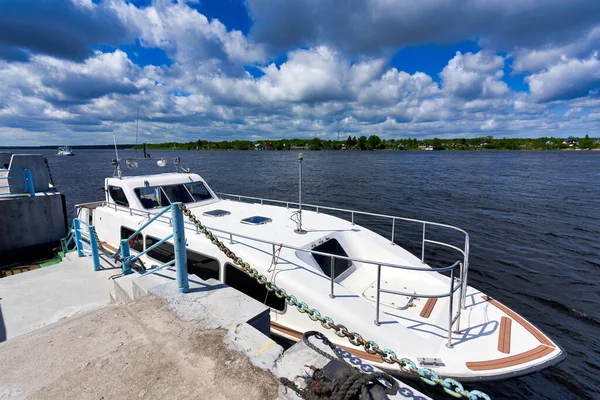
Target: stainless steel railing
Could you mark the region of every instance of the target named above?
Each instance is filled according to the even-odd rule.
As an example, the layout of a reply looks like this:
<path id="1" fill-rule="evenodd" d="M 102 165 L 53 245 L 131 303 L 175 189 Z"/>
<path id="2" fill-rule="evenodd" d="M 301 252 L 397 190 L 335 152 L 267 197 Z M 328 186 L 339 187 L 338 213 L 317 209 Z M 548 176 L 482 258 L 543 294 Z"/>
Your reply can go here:
<path id="1" fill-rule="evenodd" d="M 463 273 L 460 278 L 463 282 L 462 294 L 460 300 L 460 308 L 465 309 L 466 305 L 466 292 L 469 263 L 470 240 L 469 235 L 465 230 L 451 225 L 416 219 L 383 214 L 366 212 L 325 206 L 302 203 L 302 207 L 308 207 L 314 209 L 317 214 L 323 210 L 340 212 L 349 214 L 351 223 L 354 225 L 355 215 L 360 215 L 383 218 L 391 220 L 391 229 L 390 242 L 394 244 L 396 225 L 396 221 L 404 221 L 422 225 L 421 246 L 421 263 L 425 264 L 426 255 L 425 250 L 425 244 L 431 244 L 449 248 L 458 252 L 462 255 Z M 464 236 L 463 249 L 448 243 L 427 239 L 426 234 L 428 225 L 453 230 L 460 233 Z M 300 203 L 293 202 L 238 195 L 225 193 L 216 193 L 222 200 L 229 199 L 229 200 L 236 199 L 240 202 L 244 200 L 250 200 L 258 202 L 262 205 L 266 203 L 278 205 L 286 204 L 286 208 L 296 206 Z"/>
<path id="2" fill-rule="evenodd" d="M 387 293 L 414 297 L 429 298 L 440 298 L 449 297 L 448 311 L 449 315 L 447 334 L 448 338 L 447 347 L 452 348 L 451 338 L 454 324 L 458 321 L 455 332 L 460 332 L 460 316 L 466 293 L 466 268 L 464 262 L 458 260 L 451 265 L 446 267 L 434 269 L 428 266 L 420 267 L 402 265 L 339 255 L 317 251 L 248 236 L 205 225 L 209 230 L 220 233 L 228 237 L 230 244 L 235 244 L 234 239 L 244 239 L 271 245 L 273 259 L 275 259 L 276 246 L 310 254 L 331 257 L 330 292 L 329 297 L 335 298 L 335 281 L 334 266 L 337 259 L 377 266 L 377 294 L 375 324 L 379 326 L 380 304 L 380 293 Z M 450 271 L 449 291 L 441 294 L 421 293 L 407 293 L 381 288 L 381 267 L 387 267 L 413 271 L 432 272 L 441 272 Z M 462 229 L 442 224 L 400 217 L 388 216 L 381 214 L 377 214 L 319 206 L 307 205 L 302 205 L 310 207 L 318 207 L 322 210 L 346 211 L 355 214 L 388 217 L 393 219 L 417 222 L 423 224 L 423 233 L 427 224 L 445 227 L 465 233 L 465 252 L 455 246 L 441 242 L 426 239 L 424 232 L 422 244 L 429 243 L 444 245 L 457 251 L 464 256 L 464 260 L 468 260 L 468 234 Z M 102 205 L 126 212 L 130 215 L 136 215 L 151 219 L 157 218 L 157 213 L 123 206 L 112 203 L 103 202 Z M 459 290 L 461 303 L 454 314 L 454 295 Z M 161 214 L 157 219 L 172 226 L 172 218 Z M 98 202 L 75 205 L 76 209 L 98 206 Z M 190 222 L 184 222 L 185 226 L 199 233 L 198 229 Z M 261 204 L 271 200 L 256 198 L 249 199 L 262 200 Z M 460 274 L 457 282 L 455 278 L 456 269 Z M 290 202 L 272 201 L 277 203 L 298 204 Z"/>

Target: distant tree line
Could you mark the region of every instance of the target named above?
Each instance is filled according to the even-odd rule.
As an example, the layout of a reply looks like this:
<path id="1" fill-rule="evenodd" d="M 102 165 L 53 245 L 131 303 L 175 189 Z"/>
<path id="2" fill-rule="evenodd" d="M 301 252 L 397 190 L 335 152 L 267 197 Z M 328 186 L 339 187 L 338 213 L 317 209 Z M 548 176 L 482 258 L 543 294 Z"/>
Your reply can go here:
<path id="1" fill-rule="evenodd" d="M 247 141 L 249 140 L 217 141 L 200 140 L 185 143 L 173 142 L 147 144 L 147 149 L 158 149 L 165 150 L 169 149 L 202 150 L 339 150 L 359 151 L 372 150 L 530 150 L 594 149 L 600 148 L 600 139 L 587 136 L 581 139 L 573 137 L 565 138 L 546 137 L 536 138 L 495 138 L 491 136 L 468 138 L 442 139 L 438 138 L 426 139 L 409 138 L 393 139 L 382 139 L 376 135 L 369 136 L 348 136 L 346 140 L 327 140 L 316 137 L 311 139 L 288 139 Z M 141 148 L 143 145 L 138 145 L 133 148 Z"/>

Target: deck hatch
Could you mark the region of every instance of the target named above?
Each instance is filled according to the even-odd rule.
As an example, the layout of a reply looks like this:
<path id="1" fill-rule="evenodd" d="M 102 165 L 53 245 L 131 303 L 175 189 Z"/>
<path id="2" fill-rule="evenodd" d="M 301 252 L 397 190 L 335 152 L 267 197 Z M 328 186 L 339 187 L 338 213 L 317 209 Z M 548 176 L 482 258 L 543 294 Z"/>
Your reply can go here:
<path id="1" fill-rule="evenodd" d="M 201 215 L 212 217 L 220 217 L 232 214 L 229 211 L 220 209 L 216 209 L 214 210 L 203 212 L 203 214 Z"/>
<path id="2" fill-rule="evenodd" d="M 267 217 L 259 216 L 253 216 L 241 220 L 241 223 L 252 225 L 260 225 L 272 222 L 272 219 Z"/>

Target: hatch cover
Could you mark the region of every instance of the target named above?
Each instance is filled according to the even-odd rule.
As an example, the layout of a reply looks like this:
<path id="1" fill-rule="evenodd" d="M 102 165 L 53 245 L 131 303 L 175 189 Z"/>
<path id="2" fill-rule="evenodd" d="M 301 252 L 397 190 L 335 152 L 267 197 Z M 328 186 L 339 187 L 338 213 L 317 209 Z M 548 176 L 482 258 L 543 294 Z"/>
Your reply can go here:
<path id="1" fill-rule="evenodd" d="M 382 292 L 380 296 L 381 305 L 383 305 L 400 310 L 405 310 L 412 306 L 412 304 L 416 297 L 386 293 Z M 375 303 L 377 298 L 376 281 L 372 282 L 362 294 L 362 296 L 367 300 Z M 381 280 L 381 288 L 391 290 L 411 293 L 417 293 L 413 290 L 403 285 L 393 285 L 385 280 Z"/>
<path id="2" fill-rule="evenodd" d="M 213 210 L 204 212 L 203 213 L 204 216 L 216 217 L 220 217 L 228 215 L 230 215 L 230 212 L 226 210 L 218 209 Z"/>

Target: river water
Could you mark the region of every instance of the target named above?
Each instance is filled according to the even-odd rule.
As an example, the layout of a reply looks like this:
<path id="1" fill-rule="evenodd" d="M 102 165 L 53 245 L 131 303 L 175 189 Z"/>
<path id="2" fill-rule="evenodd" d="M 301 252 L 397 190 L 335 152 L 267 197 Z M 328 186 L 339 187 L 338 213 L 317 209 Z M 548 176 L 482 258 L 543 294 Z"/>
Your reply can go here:
<path id="1" fill-rule="evenodd" d="M 303 202 L 421 219 L 459 226 L 471 234 L 471 259 L 469 284 L 480 289 L 515 310 L 541 329 L 567 351 L 568 358 L 559 365 L 529 376 L 498 382 L 470 384 L 466 387 L 481 389 L 496 398 L 600 398 L 600 256 L 600 152 L 581 151 L 541 152 L 472 151 L 468 152 L 308 152 L 304 153 Z M 298 167 L 296 152 L 178 151 L 152 152 L 152 158 L 181 156 L 183 166 L 203 176 L 215 191 L 293 201 L 297 199 Z M 104 150 L 76 150 L 76 157 L 59 157 L 52 151 L 36 151 L 46 154 L 58 188 L 66 195 L 69 213 L 74 204 L 103 199 L 103 179 L 112 175 L 111 161 L 115 153 Z M 419 230 L 398 225 L 396 242 L 419 253 Z M 371 219 L 356 220 L 388 237 L 391 227 L 389 222 Z M 140 163 L 140 168 L 125 174 L 157 173 L 155 164 Z M 434 252 L 430 258 L 433 263 L 443 260 L 444 252 Z M 134 151 L 120 151 L 121 158 L 133 156 Z"/>

